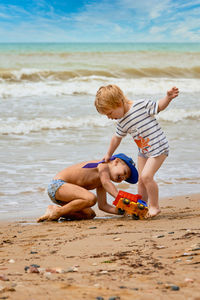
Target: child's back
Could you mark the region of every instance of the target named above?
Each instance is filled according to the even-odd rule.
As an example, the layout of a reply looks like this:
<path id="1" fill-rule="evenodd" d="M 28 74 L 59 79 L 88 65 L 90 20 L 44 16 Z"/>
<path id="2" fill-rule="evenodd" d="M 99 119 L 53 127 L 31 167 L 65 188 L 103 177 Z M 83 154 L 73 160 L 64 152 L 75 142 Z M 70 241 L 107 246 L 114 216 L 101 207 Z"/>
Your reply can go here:
<path id="1" fill-rule="evenodd" d="M 88 161 L 86 162 L 82 162 L 68 167 L 58 173 L 54 178 L 55 179 L 59 179 L 63 180 L 68 183 L 74 184 L 86 188 L 84 189 L 90 190 L 94 189 L 101 185 L 98 168 L 83 168 L 86 164 L 91 163 L 96 163 L 99 161 Z"/>

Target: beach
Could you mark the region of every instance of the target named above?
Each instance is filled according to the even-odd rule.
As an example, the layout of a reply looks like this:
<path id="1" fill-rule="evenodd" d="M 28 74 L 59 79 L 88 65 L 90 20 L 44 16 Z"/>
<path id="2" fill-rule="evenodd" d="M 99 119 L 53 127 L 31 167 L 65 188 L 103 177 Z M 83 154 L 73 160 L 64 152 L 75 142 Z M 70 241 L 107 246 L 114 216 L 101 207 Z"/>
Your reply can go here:
<path id="1" fill-rule="evenodd" d="M 49 299 L 96 299 L 100 300 L 129 299 L 200 299 L 200 281 L 198 277 L 200 248 L 199 238 L 200 234 L 199 222 L 200 216 L 199 200 L 200 196 L 200 156 L 199 152 L 200 130 L 200 43 L 72 43 L 0 43 L 0 212 L 0 299 L 38 300 Z M 165 96 L 167 91 L 174 86 L 179 87 L 179 96 L 171 102 L 167 109 L 157 115 L 160 124 L 168 139 L 170 148 L 169 155 L 155 176 L 159 187 L 160 204 L 162 211 L 155 219 L 135 221 L 129 217 L 113 216 L 104 213 L 95 206 L 96 219 L 87 221 L 66 221 L 37 223 L 36 219 L 44 213 L 47 207 L 51 203 L 46 191 L 49 182 L 59 171 L 75 163 L 91 160 L 101 160 L 104 156 L 110 140 L 116 129 L 116 122 L 97 113 L 94 104 L 95 94 L 101 85 L 116 84 L 121 88 L 128 99 L 135 101 L 142 99 L 150 99 L 156 101 Z M 116 152 L 131 156 L 137 166 L 138 148 L 128 135 L 123 140 Z M 122 182 L 116 185 L 117 189 L 136 194 L 138 186 Z M 111 204 L 114 199 L 108 195 L 107 201 Z"/>
<path id="2" fill-rule="evenodd" d="M 1 43 L 0 48 L 0 153 L 0 220 L 18 220 L 24 217 L 35 217 L 41 214 L 50 202 L 46 190 L 49 182 L 58 172 L 66 167 L 79 162 L 95 159 L 100 159 L 104 156 L 110 140 L 116 129 L 116 123 L 97 113 L 94 104 L 95 94 L 100 86 L 110 84 L 117 84 L 130 100 L 149 99 L 156 101 L 165 96 L 166 92 L 174 86 L 178 87 L 180 91 L 179 95 L 169 106 L 166 110 L 158 114 L 157 118 L 168 139 L 170 148 L 169 155 L 156 176 L 160 191 L 160 198 L 187 194 L 200 193 L 200 178 L 199 174 L 200 164 L 199 144 L 200 136 L 200 65 L 200 43 L 88 43 Z M 137 163 L 138 148 L 129 135 L 123 139 L 118 151 L 130 156 Z M 117 187 L 131 193 L 137 193 L 137 185 L 122 184 Z M 108 197 L 110 203 L 114 200 Z"/>
<path id="3" fill-rule="evenodd" d="M 161 204 L 162 213 L 154 219 L 136 221 L 127 216 L 125 217 L 106 215 L 97 210 L 97 216 L 94 220 L 74 221 L 67 221 L 36 223 L 35 218 L 25 218 L 18 221 L 1 221 L 0 240 L 0 299 L 40 300 L 67 299 L 119 299 L 123 300 L 130 299 L 185 299 L 200 300 L 200 281 L 199 277 L 200 251 L 200 232 L 199 223 L 200 219 L 199 194 L 190 194 L 183 196 L 162 198 Z"/>

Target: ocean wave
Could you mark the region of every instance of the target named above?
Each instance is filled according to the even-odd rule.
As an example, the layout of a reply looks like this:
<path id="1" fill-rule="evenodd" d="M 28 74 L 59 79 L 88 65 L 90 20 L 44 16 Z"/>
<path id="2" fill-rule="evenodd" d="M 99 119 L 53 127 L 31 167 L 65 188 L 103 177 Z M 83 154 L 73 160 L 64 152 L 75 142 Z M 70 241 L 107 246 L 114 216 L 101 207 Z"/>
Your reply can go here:
<path id="1" fill-rule="evenodd" d="M 91 128 L 96 129 L 104 127 L 108 127 L 113 125 L 113 121 L 109 120 L 104 116 L 95 115 L 97 116 L 90 116 L 78 118 L 76 117 L 72 118 L 71 116 L 66 119 L 59 119 L 37 118 L 33 120 L 20 120 L 16 119 L 0 120 L 0 134 L 5 135 L 13 134 L 20 135 L 26 135 L 32 132 L 39 132 L 47 130 L 72 130 L 76 129 L 80 130 L 80 128 L 87 129 L 91 130 Z M 187 111 L 183 109 L 174 109 L 163 112 L 158 115 L 158 120 L 174 123 L 186 120 L 186 119 L 191 120 L 199 120 L 200 116 L 200 110 L 196 111 L 192 110 L 193 111 Z"/>
<path id="2" fill-rule="evenodd" d="M 71 130 L 75 129 L 86 128 L 104 127 L 108 126 L 113 123 L 109 120 L 105 118 L 100 116 L 95 117 L 89 116 L 91 117 L 83 118 L 74 118 L 68 117 L 67 119 L 59 120 L 61 119 L 56 119 L 52 120 L 52 119 L 37 118 L 33 120 L 6 120 L 0 121 L 0 134 L 6 135 L 13 134 L 19 135 L 28 134 L 32 132 L 40 132 L 46 130 L 60 130 L 67 129 Z"/>
<path id="3" fill-rule="evenodd" d="M 13 83 L 18 82 L 24 82 L 30 81 L 28 82 L 56 81 L 66 81 L 73 78 L 78 77 L 93 76 L 91 75 L 110 77 L 115 75 L 111 72 L 102 70 L 83 70 L 79 69 L 71 71 L 57 71 L 32 69 L 23 69 L 19 70 L 15 70 L 11 71 L 4 70 L 0 70 L 0 81 L 5 82 L 5 81 Z"/>
<path id="4" fill-rule="evenodd" d="M 72 95 L 95 95 L 99 87 L 103 85 L 114 84 L 118 85 L 123 90 L 125 94 L 134 99 L 136 95 L 150 95 L 161 94 L 165 93 L 167 89 L 171 88 L 173 86 L 177 86 L 181 92 L 186 93 L 200 93 L 200 79 L 182 79 L 172 78 L 174 79 L 160 78 L 159 80 L 156 78 L 142 78 L 138 79 L 130 78 L 117 78 L 101 76 L 86 76 L 84 77 L 76 77 L 65 82 L 61 81 L 28 82 L 12 83 L 4 82 L 0 84 L 0 97 L 4 99 L 10 98 L 37 97 L 44 97 Z"/>
<path id="5" fill-rule="evenodd" d="M 183 109 L 170 109 L 172 110 L 163 111 L 158 115 L 158 119 L 164 121 L 172 122 L 175 123 L 186 119 L 191 120 L 199 120 L 200 118 L 200 110 L 190 110 L 190 111 Z"/>
<path id="6" fill-rule="evenodd" d="M 200 66 L 190 67 L 185 68 L 181 67 L 175 67 L 171 66 L 159 68 L 160 67 L 141 67 L 135 68 L 113 67 L 110 66 L 109 69 L 94 69 L 96 68 L 89 69 L 85 69 L 63 70 L 49 70 L 29 69 L 25 68 L 20 70 L 0 70 L 0 82 L 28 82 L 52 81 L 66 81 L 73 78 L 78 77 L 100 76 L 118 78 L 141 78 L 145 77 L 149 78 L 153 77 L 154 78 L 200 78 Z"/>

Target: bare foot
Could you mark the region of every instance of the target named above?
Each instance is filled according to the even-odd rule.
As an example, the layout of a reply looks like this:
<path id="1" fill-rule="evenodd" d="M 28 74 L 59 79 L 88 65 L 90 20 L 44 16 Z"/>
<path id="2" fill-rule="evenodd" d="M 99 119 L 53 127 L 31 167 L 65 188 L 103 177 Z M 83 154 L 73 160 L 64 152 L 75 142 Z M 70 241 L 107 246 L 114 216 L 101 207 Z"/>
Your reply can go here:
<path id="1" fill-rule="evenodd" d="M 153 207 L 149 207 L 148 213 L 147 214 L 145 218 L 147 219 L 152 218 L 158 215 L 161 211 L 159 208 Z"/>
<path id="2" fill-rule="evenodd" d="M 49 205 L 44 215 L 37 219 L 37 222 L 42 222 L 46 220 L 49 221 L 58 220 L 60 218 L 59 211 L 59 207 L 58 207 L 54 205 Z"/>

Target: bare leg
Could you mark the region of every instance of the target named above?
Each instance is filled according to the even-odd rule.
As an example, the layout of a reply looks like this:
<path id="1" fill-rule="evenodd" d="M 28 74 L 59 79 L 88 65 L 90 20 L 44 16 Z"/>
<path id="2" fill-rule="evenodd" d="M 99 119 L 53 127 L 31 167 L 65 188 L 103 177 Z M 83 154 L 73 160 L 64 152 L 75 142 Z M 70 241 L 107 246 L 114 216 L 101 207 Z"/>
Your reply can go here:
<path id="1" fill-rule="evenodd" d="M 142 200 L 146 201 L 147 203 L 148 201 L 148 196 L 145 185 L 144 184 L 141 178 L 141 175 L 147 160 L 148 159 L 140 156 L 138 156 L 138 171 L 139 175 L 138 188 L 138 194 L 142 195 Z"/>
<path id="2" fill-rule="evenodd" d="M 60 217 L 65 216 L 70 216 L 68 215 L 73 214 L 76 212 L 83 212 L 83 210 L 89 208 L 95 204 L 97 199 L 95 195 L 89 191 L 79 186 L 72 184 L 67 183 L 65 184 L 64 184 L 57 190 L 56 195 L 56 199 L 62 201 L 63 205 L 61 207 L 54 205 L 49 205 L 45 214 L 38 219 L 38 223 L 39 222 L 46 220 L 58 220 Z"/>
<path id="3" fill-rule="evenodd" d="M 165 156 L 164 154 L 157 157 L 152 157 L 148 158 L 145 164 L 141 174 L 141 179 L 146 189 L 148 195 L 149 205 L 149 210 L 148 217 L 152 217 L 155 216 L 160 213 L 159 203 L 158 201 L 159 197 L 158 186 L 154 179 L 154 176 L 158 169 L 159 169 L 166 158 L 166 154 Z"/>

